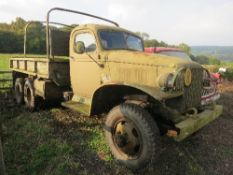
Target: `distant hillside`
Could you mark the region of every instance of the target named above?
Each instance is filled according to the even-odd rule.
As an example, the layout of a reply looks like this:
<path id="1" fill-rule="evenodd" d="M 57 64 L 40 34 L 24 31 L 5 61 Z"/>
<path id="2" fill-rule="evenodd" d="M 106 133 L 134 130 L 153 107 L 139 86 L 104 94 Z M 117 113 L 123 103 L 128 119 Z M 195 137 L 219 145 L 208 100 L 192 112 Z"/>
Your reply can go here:
<path id="1" fill-rule="evenodd" d="M 202 55 L 213 56 L 223 61 L 233 61 L 233 46 L 191 46 L 191 53 L 196 56 L 197 55 Z"/>

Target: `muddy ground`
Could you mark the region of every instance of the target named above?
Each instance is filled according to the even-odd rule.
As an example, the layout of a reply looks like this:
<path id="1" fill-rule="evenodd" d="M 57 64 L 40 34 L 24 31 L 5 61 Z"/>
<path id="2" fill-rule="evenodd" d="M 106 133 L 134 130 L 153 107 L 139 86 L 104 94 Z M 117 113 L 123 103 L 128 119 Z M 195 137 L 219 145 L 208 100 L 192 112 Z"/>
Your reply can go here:
<path id="1" fill-rule="evenodd" d="M 118 164 L 112 157 L 105 143 L 102 126 L 104 121 L 104 117 L 99 118 L 95 117 L 92 118 L 83 116 L 66 109 L 58 107 L 45 109 L 32 113 L 28 112 L 23 108 L 16 107 L 8 97 L 1 96 L 1 117 L 3 120 L 3 130 L 2 135 L 5 160 L 8 174 L 105 174 L 135 174 L 180 175 L 198 175 L 202 174 L 213 175 L 233 175 L 233 83 L 225 82 L 220 87 L 221 95 L 220 104 L 224 105 L 224 111 L 220 118 L 219 118 L 190 137 L 180 143 L 176 143 L 166 138 L 162 138 L 162 153 L 152 169 L 142 172 L 133 172 Z"/>

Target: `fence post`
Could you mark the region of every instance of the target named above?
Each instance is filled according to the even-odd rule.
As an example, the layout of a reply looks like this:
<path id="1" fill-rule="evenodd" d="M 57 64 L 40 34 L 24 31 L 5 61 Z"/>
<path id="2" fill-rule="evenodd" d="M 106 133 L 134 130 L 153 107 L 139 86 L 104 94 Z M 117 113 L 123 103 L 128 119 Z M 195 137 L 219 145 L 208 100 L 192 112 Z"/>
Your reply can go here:
<path id="1" fill-rule="evenodd" d="M 1 138 L 0 136 L 0 174 L 2 175 L 6 175 L 5 166 L 3 155 L 2 145 Z"/>

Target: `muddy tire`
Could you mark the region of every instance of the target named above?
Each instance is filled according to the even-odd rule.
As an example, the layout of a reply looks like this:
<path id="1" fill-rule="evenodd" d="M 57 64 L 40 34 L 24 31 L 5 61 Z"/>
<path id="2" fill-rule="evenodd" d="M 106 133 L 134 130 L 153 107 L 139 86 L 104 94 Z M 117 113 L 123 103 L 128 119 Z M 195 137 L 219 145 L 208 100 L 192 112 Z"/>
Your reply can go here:
<path id="1" fill-rule="evenodd" d="M 24 86 L 24 99 L 26 107 L 31 111 L 34 111 L 36 108 L 37 100 L 36 98 L 34 89 L 33 84 L 33 80 L 29 79 L 26 79 Z"/>
<path id="2" fill-rule="evenodd" d="M 160 151 L 160 138 L 159 131 L 155 122 L 150 114 L 145 110 L 139 106 L 134 104 L 124 103 L 120 105 L 113 108 L 109 113 L 106 120 L 105 127 L 105 133 L 106 139 L 110 147 L 111 152 L 118 161 L 125 165 L 129 168 L 136 170 L 143 169 L 149 165 L 154 163 L 158 156 Z"/>
<path id="3" fill-rule="evenodd" d="M 24 102 L 24 78 L 16 78 L 15 82 L 14 91 L 16 103 L 18 105 L 22 105 Z"/>

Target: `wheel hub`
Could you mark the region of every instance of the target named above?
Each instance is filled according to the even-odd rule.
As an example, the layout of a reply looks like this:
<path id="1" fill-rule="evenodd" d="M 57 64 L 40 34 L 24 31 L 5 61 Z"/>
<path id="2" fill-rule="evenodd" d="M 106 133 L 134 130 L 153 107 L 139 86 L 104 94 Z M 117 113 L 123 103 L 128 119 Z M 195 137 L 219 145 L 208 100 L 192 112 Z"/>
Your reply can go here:
<path id="1" fill-rule="evenodd" d="M 115 128 L 114 140 L 120 151 L 129 156 L 136 156 L 139 154 L 141 145 L 141 138 L 139 134 L 138 130 L 134 124 L 130 121 L 122 121 L 118 122 Z"/>

